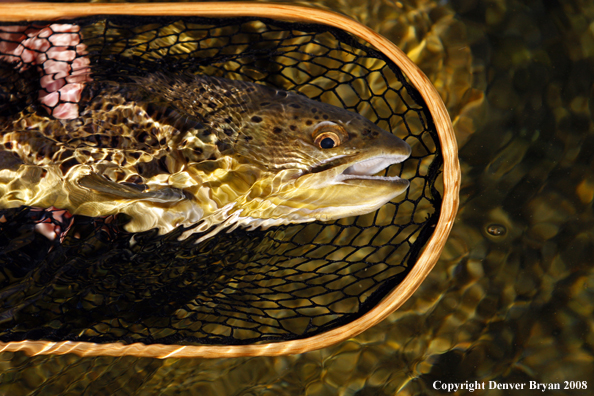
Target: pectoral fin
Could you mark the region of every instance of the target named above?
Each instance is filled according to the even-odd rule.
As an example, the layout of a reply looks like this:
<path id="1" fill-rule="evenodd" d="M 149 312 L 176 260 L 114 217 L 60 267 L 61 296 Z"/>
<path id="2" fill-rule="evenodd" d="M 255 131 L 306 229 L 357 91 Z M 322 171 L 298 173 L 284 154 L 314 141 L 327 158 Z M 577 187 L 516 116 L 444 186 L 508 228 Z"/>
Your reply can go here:
<path id="1" fill-rule="evenodd" d="M 79 185 L 98 192 L 113 195 L 121 198 L 142 200 L 159 203 L 172 203 L 181 201 L 186 198 L 182 190 L 169 187 L 165 187 L 155 191 L 142 192 L 132 187 L 111 181 L 95 173 L 92 173 L 81 178 L 78 182 Z"/>

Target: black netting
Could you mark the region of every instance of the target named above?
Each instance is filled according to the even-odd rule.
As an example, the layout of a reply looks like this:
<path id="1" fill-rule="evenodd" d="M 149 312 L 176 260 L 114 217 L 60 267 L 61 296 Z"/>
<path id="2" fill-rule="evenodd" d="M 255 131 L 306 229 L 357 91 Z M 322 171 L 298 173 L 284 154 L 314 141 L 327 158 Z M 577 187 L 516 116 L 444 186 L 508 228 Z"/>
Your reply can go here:
<path id="1" fill-rule="evenodd" d="M 432 232 L 439 216 L 441 197 L 436 188 L 442 161 L 432 117 L 420 96 L 395 65 L 381 53 L 337 28 L 250 18 L 224 19 L 185 18 L 93 17 L 58 25 L 40 22 L 26 26 L 16 24 L 0 26 L 0 126 L 28 111 L 48 118 L 60 105 L 85 106 L 60 90 L 66 84 L 85 83 L 84 63 L 76 63 L 81 56 L 90 59 L 93 80 L 118 82 L 149 71 L 184 71 L 256 82 L 292 91 L 359 113 L 407 141 L 413 149 L 411 158 L 385 172 L 411 180 L 408 191 L 372 214 L 326 223 L 319 222 L 278 227 L 268 230 L 224 232 L 195 245 L 198 234 L 179 242 L 183 228 L 161 236 L 154 231 L 132 234 L 123 231 L 124 216 L 101 218 L 71 216 L 58 208 L 17 208 L 0 210 L 0 341 L 35 340 L 184 344 L 243 344 L 304 338 L 344 325 L 366 313 L 406 277 Z M 0 156 L 0 172 L 23 165 L 10 151 L 6 138 Z M 60 74 L 43 65 L 49 60 L 63 63 Z M 52 35 L 76 35 L 72 40 L 51 40 Z M 51 87 L 43 78 L 62 82 Z M 47 44 L 39 44 L 39 38 L 47 38 Z"/>

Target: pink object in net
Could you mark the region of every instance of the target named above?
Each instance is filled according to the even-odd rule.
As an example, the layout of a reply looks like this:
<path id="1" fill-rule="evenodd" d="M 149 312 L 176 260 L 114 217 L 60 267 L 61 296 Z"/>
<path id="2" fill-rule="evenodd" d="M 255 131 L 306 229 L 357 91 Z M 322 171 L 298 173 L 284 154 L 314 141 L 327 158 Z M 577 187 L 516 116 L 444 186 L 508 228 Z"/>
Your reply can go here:
<path id="1" fill-rule="evenodd" d="M 43 235 L 50 240 L 59 239 L 60 243 L 62 243 L 66 235 L 72 226 L 73 221 L 72 216 L 67 210 L 55 208 L 53 206 L 47 209 L 39 208 L 31 208 L 31 212 L 43 212 L 42 218 L 35 224 L 35 231 Z"/>
<path id="2" fill-rule="evenodd" d="M 17 70 L 22 71 L 34 65 L 41 74 L 40 82 L 41 88 L 38 96 L 44 108 L 54 117 L 60 119 L 70 119 L 78 117 L 79 111 L 78 105 L 85 82 L 91 81 L 89 65 L 90 61 L 86 54 L 86 47 L 81 41 L 80 26 L 71 24 L 52 24 L 48 26 L 0 26 L 0 60 L 14 63 Z"/>

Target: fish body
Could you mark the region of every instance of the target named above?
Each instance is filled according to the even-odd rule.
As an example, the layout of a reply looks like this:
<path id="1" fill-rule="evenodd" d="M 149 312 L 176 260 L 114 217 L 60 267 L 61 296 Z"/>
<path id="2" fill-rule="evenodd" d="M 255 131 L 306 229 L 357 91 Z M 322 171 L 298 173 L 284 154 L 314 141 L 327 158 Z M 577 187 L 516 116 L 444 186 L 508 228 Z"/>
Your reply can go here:
<path id="1" fill-rule="evenodd" d="M 398 177 L 372 176 L 390 165 L 405 160 L 411 153 L 409 145 L 358 114 L 293 93 L 258 84 L 208 76 L 151 74 L 126 84 L 90 83 L 83 94 L 80 117 L 72 120 L 55 120 L 29 110 L 11 118 L 0 118 L 0 208 L 23 206 L 55 207 L 86 216 L 104 216 L 125 212 L 132 218 L 125 228 L 133 233 L 156 228 L 163 234 L 179 226 L 193 227 L 188 233 L 210 231 L 207 237 L 226 227 L 246 226 L 251 228 L 347 217 L 371 212 L 405 191 L 410 183 Z"/>

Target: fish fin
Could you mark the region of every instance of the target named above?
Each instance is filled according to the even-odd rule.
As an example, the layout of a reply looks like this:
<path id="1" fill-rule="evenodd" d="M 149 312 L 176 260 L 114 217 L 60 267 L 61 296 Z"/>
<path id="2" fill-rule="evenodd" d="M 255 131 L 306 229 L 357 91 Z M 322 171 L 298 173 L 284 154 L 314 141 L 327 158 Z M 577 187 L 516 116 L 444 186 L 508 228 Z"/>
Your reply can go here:
<path id="1" fill-rule="evenodd" d="M 169 187 L 165 187 L 155 191 L 141 192 L 134 188 L 124 184 L 120 184 L 109 180 L 95 173 L 92 173 L 81 178 L 78 182 L 79 185 L 95 191 L 108 194 L 127 199 L 135 199 L 159 203 L 175 203 L 187 199 L 183 191 L 179 189 Z"/>

